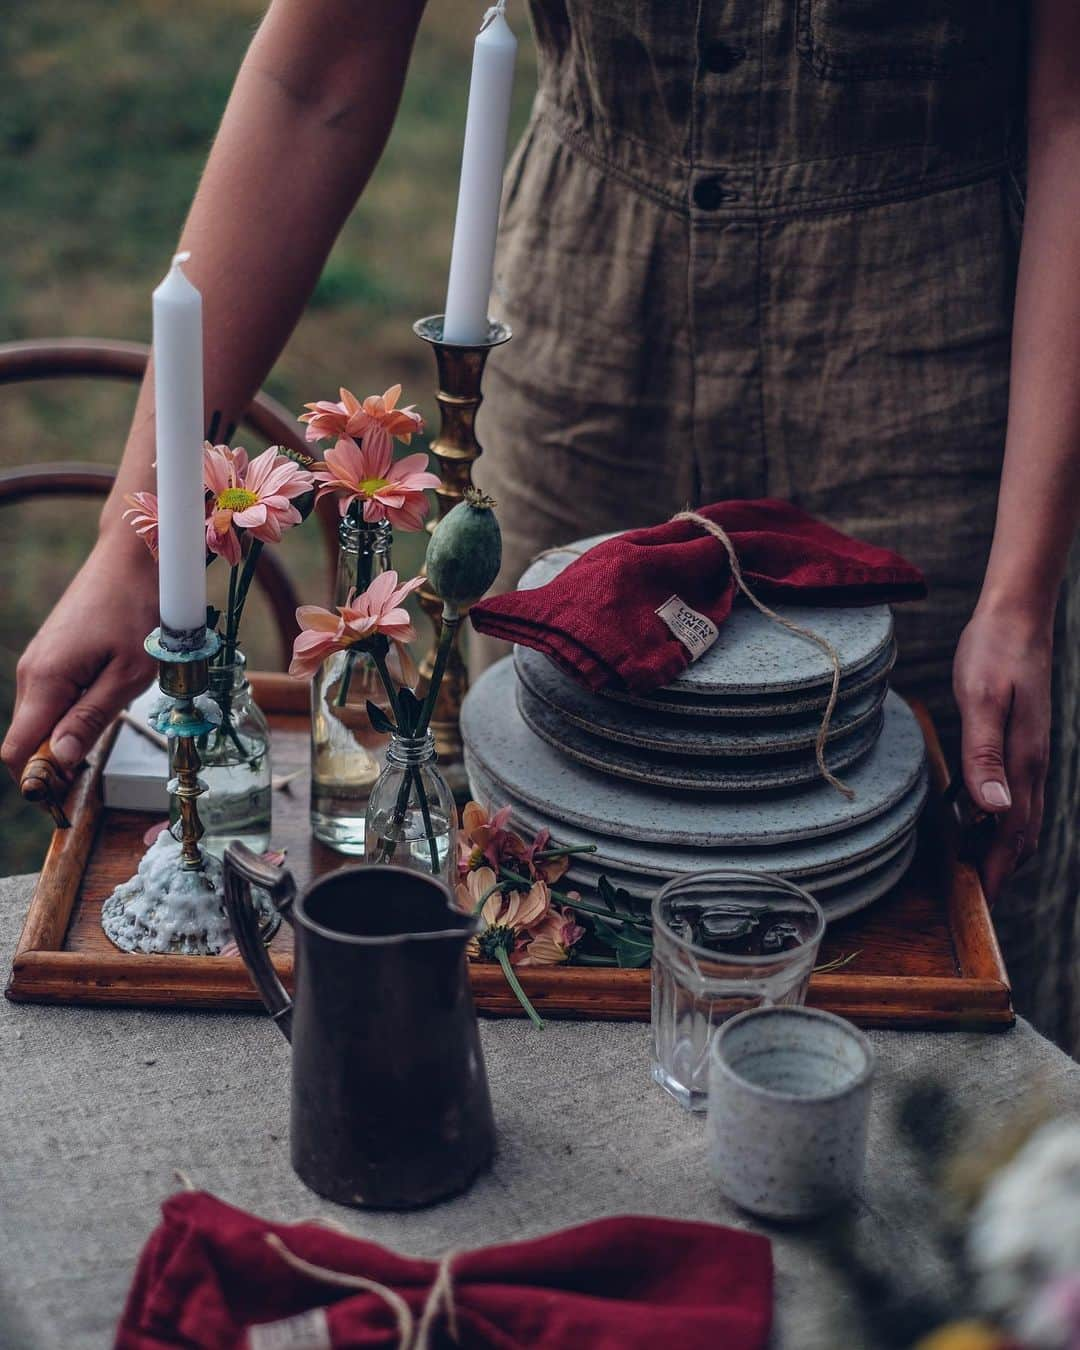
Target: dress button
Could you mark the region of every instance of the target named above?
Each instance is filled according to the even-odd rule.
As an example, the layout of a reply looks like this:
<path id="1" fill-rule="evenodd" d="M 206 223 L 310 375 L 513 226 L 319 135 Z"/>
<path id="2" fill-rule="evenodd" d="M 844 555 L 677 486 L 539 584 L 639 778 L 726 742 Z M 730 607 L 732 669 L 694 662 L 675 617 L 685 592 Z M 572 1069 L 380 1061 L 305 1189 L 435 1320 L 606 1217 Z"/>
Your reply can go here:
<path id="1" fill-rule="evenodd" d="M 745 56 L 745 51 L 719 41 L 714 41 L 707 44 L 703 51 L 702 62 L 704 69 L 710 73 L 719 74 L 727 73 L 737 65 Z"/>
<path id="2" fill-rule="evenodd" d="M 724 202 L 737 200 L 738 194 L 724 187 L 724 180 L 719 176 L 699 178 L 693 189 L 692 195 L 694 204 L 700 209 L 709 211 L 718 209 Z"/>

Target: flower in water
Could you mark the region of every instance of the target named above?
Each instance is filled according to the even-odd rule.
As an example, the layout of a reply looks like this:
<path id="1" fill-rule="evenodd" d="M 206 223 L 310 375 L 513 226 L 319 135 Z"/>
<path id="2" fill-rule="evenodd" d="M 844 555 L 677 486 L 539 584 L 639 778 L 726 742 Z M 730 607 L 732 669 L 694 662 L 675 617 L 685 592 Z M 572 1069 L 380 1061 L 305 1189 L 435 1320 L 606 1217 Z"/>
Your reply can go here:
<path id="1" fill-rule="evenodd" d="M 439 486 L 440 479 L 428 470 L 428 456 L 422 452 L 393 461 L 389 441 L 381 446 L 372 446 L 369 440 L 360 445 L 348 438 L 341 438 L 326 452 L 324 462 L 317 467 L 314 478 L 319 485 L 318 498 L 335 493 L 340 494 L 339 512 L 344 516 L 354 501 L 361 501 L 364 521 L 372 523 L 388 520 L 394 527 L 408 530 L 421 530 L 428 508 L 427 491 Z"/>
<path id="2" fill-rule="evenodd" d="M 125 495 L 124 499 L 130 508 L 123 513 L 123 519 L 129 519 L 136 532 L 143 540 L 152 556 L 156 559 L 158 555 L 158 504 L 156 495 L 147 491 L 139 491 Z"/>
<path id="3" fill-rule="evenodd" d="M 416 682 L 415 666 L 405 647 L 416 635 L 407 611 L 401 607 L 407 596 L 424 584 L 420 577 L 400 584 L 396 571 L 388 571 L 375 578 L 367 589 L 358 596 L 353 591 L 345 605 L 332 612 L 317 606 L 300 606 L 295 614 L 301 631 L 295 640 L 289 674 L 298 678 L 310 678 L 329 655 L 359 645 L 366 648 L 374 637 L 383 636 L 391 642 L 387 664 L 397 682 L 411 686 Z"/>
<path id="4" fill-rule="evenodd" d="M 424 430 L 423 418 L 413 407 L 397 409 L 402 386 L 398 384 L 387 389 L 383 395 L 371 395 L 361 402 L 350 391 L 340 388 L 340 402 L 321 401 L 304 405 L 309 411 L 298 418 L 307 425 L 306 440 L 350 438 L 355 441 L 365 440 L 369 448 L 384 445 L 389 454 L 391 439 L 395 437 L 407 445 L 413 435 Z"/>
<path id="5" fill-rule="evenodd" d="M 462 814 L 462 826 L 459 838 L 459 870 L 464 871 L 487 864 L 497 869 L 506 861 L 520 862 L 525 859 L 528 849 L 520 836 L 507 828 L 511 814 L 511 806 L 505 806 L 493 812 L 474 801 L 469 801 Z"/>
<path id="6" fill-rule="evenodd" d="M 574 947 L 585 934 L 585 929 L 575 921 L 572 911 L 551 907 L 539 922 L 530 928 L 528 945 L 520 959 L 521 966 L 562 964 L 568 960 Z"/>
<path id="7" fill-rule="evenodd" d="M 204 447 L 204 481 L 208 493 L 206 539 L 208 548 L 235 566 L 241 561 L 241 542 L 237 529 L 243 529 L 264 543 L 278 543 L 286 529 L 299 523 L 303 519 L 291 500 L 312 491 L 313 476 L 273 446 L 251 461 L 244 449 L 206 443 Z"/>

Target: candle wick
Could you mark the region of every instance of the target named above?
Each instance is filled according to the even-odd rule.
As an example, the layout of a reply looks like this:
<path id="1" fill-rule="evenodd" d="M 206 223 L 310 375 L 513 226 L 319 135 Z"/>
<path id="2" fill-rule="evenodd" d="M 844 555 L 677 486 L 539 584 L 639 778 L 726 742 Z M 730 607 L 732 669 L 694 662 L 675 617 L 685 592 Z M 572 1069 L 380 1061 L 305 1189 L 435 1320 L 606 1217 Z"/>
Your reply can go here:
<path id="1" fill-rule="evenodd" d="M 485 12 L 481 26 L 480 33 L 484 32 L 493 21 L 497 17 L 505 14 L 507 0 L 496 0 L 496 4 L 491 7 Z"/>
<path id="2" fill-rule="evenodd" d="M 190 260 L 191 256 L 191 252 L 186 250 L 177 253 L 173 256 L 171 265 L 174 267 L 186 262 Z"/>

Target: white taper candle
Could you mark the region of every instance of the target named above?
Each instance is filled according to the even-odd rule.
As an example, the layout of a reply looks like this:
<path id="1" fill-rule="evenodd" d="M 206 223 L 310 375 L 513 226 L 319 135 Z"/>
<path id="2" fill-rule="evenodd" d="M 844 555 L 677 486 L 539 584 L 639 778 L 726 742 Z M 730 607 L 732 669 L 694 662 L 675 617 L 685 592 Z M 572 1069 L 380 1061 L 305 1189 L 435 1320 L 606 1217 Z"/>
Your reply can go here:
<path id="1" fill-rule="evenodd" d="M 444 341 L 472 344 L 486 340 L 488 325 L 488 301 L 491 288 L 517 44 L 517 40 L 504 17 L 504 0 L 486 13 L 482 28 L 475 41 L 460 182 L 444 322 Z"/>
<path id="2" fill-rule="evenodd" d="M 185 632 L 206 625 L 205 526 L 203 459 L 204 426 L 202 296 L 184 274 L 181 265 L 190 256 L 183 252 L 175 257 L 169 272 L 153 294 L 153 346 L 155 397 L 156 465 L 159 524 L 159 603 L 162 628 Z"/>

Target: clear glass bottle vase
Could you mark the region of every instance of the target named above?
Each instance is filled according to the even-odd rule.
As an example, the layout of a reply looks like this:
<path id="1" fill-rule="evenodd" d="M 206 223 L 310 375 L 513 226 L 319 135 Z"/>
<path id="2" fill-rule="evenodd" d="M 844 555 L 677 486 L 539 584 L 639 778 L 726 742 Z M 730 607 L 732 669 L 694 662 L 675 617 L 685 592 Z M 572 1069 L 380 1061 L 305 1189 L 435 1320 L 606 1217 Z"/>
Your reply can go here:
<path id="1" fill-rule="evenodd" d="M 365 820 L 369 795 L 383 767 L 387 735 L 374 730 L 366 709 L 368 701 L 388 710 L 385 692 L 370 656 L 361 652 L 337 652 L 324 662 L 311 683 L 311 787 L 310 820 L 314 836 L 340 853 L 364 856 Z M 335 604 L 345 605 L 352 591 L 362 591 L 391 565 L 392 530 L 388 522 L 370 524 L 350 515 L 342 519 L 339 529 L 339 554 Z"/>
<path id="2" fill-rule="evenodd" d="M 417 737 L 391 734 L 384 768 L 371 792 L 367 810 L 367 861 L 392 864 L 436 875 L 452 884 L 456 879 L 457 845 L 457 812 L 451 789 L 438 766 L 433 735 L 429 732 Z"/>
<path id="3" fill-rule="evenodd" d="M 200 846 L 219 859 L 230 842 L 238 841 L 260 854 L 270 845 L 272 788 L 271 779 L 270 729 L 264 714 L 255 701 L 246 674 L 246 657 L 235 649 L 232 661 L 210 665 L 208 693 L 221 710 L 222 722 L 216 729 L 197 738 L 196 746 L 201 762 L 199 777 L 208 789 L 198 800 L 199 816 L 205 830 Z M 172 825 L 179 820 L 177 799 L 173 797 Z M 170 743 L 170 773 L 174 743 Z"/>

